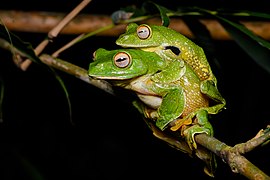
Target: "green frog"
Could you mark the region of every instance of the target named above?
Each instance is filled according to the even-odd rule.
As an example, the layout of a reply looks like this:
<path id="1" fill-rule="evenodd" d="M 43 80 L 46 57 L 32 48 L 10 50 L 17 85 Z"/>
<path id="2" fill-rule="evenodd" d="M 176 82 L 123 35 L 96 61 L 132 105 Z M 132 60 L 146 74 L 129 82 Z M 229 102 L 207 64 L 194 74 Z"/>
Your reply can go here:
<path id="1" fill-rule="evenodd" d="M 195 72 L 201 81 L 200 85 L 201 89 L 201 92 L 218 102 L 215 109 L 219 111 L 225 108 L 226 102 L 224 98 L 221 95 L 217 88 L 217 81 L 211 69 L 207 59 L 204 52 L 202 48 L 186 37 L 178 32 L 170 28 L 163 26 L 142 24 L 138 25 L 135 23 L 130 23 L 127 27 L 125 33 L 119 36 L 115 43 L 125 48 L 137 48 L 146 51 L 155 52 L 167 62 L 167 64 L 175 60 L 185 61 Z"/>
<path id="2" fill-rule="evenodd" d="M 162 131 L 179 132 L 181 137 L 185 137 L 189 148 L 193 150 L 197 150 L 197 145 L 193 137 L 199 133 L 205 133 L 213 137 L 213 129 L 208 119 L 208 114 L 217 114 L 217 106 L 209 106 L 209 102 L 213 100 L 201 92 L 201 80 L 189 65 L 183 61 L 173 60 L 169 64 L 162 58 L 158 54 L 137 49 L 127 49 L 107 50 L 100 47 L 94 54 L 94 61 L 90 63 L 88 73 L 90 77 L 107 80 L 111 81 L 113 85 L 121 87 L 132 91 L 136 93 L 139 99 L 133 103 L 138 110 L 148 119 L 152 120 L 158 128 Z M 212 159 L 211 167 L 206 170 L 211 175 L 211 169 L 215 166 Z"/>
<path id="3" fill-rule="evenodd" d="M 147 108 L 144 107 L 140 108 L 140 103 L 136 106 L 147 117 L 155 121 L 157 127 L 163 130 L 171 123 L 171 130 L 176 131 L 184 125 L 193 123 L 193 118 L 196 118 L 200 126 L 196 129 L 196 125 L 191 127 L 193 130 L 187 135 L 192 135 L 192 138 L 189 138 L 189 143 L 195 145 L 192 140 L 195 132 L 206 132 L 211 135 L 213 131 L 208 121 L 207 114 L 215 114 L 219 111 L 216 110 L 217 106 L 208 106 L 211 99 L 201 92 L 200 85 L 200 80 L 189 65 L 182 61 L 175 60 L 167 66 L 165 66 L 166 62 L 155 53 L 133 49 L 128 49 L 106 50 L 100 47 L 95 53 L 94 61 L 89 66 L 89 76 L 101 79 L 107 79 L 114 80 L 113 84 L 136 92 L 140 100 L 145 104 Z"/>

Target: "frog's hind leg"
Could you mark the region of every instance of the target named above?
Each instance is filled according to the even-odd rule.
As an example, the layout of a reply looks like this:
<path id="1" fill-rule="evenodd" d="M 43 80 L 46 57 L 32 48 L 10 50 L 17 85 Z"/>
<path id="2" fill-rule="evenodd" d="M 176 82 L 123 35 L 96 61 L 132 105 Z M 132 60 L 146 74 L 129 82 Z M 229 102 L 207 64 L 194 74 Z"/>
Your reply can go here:
<path id="1" fill-rule="evenodd" d="M 207 96 L 211 99 L 219 103 L 211 108 L 208 109 L 212 111 L 207 111 L 211 114 L 216 114 L 225 107 L 226 103 L 226 101 L 222 96 L 215 85 L 214 86 L 214 82 L 210 80 L 204 80 L 206 81 L 202 81 L 200 86 L 201 92 Z"/>
<path id="2" fill-rule="evenodd" d="M 194 139 L 194 136 L 197 134 L 201 133 L 205 133 L 211 136 L 213 136 L 213 130 L 212 126 L 208 120 L 208 112 L 205 110 L 203 109 L 196 112 L 196 121 L 198 121 L 193 123 L 195 124 L 191 126 L 184 130 L 183 133 L 190 148 L 193 149 L 197 149 L 197 145 Z"/>

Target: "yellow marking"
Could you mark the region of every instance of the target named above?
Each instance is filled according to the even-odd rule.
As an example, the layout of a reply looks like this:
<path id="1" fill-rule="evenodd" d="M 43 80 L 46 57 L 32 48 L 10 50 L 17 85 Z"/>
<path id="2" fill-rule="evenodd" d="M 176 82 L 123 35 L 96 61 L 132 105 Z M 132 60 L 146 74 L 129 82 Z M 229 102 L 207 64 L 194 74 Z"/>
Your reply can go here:
<path id="1" fill-rule="evenodd" d="M 191 118 L 185 119 L 186 118 L 182 119 L 179 119 L 176 121 L 174 126 L 170 128 L 172 131 L 176 131 L 182 127 L 182 126 L 186 125 L 190 125 L 192 123 L 192 119 Z"/>
<path id="2" fill-rule="evenodd" d="M 210 72 L 208 68 L 204 66 L 201 65 L 199 68 L 200 68 L 199 71 L 196 71 L 198 74 L 201 80 L 202 79 L 205 80 L 203 79 L 208 79 L 210 76 Z"/>

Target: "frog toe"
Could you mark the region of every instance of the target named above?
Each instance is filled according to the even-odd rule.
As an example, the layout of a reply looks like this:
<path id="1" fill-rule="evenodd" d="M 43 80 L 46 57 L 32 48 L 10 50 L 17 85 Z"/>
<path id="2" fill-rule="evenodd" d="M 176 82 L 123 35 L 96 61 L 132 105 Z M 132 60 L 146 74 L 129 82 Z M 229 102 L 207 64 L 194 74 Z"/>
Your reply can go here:
<path id="1" fill-rule="evenodd" d="M 197 134 L 205 133 L 209 135 L 211 134 L 211 130 L 210 130 L 207 128 L 202 127 L 198 125 L 194 125 L 184 130 L 183 133 L 184 137 L 185 137 L 188 144 L 191 150 L 192 149 L 197 149 L 197 145 L 195 140 L 194 137 Z"/>
<path id="2" fill-rule="evenodd" d="M 181 130 L 182 128 L 183 127 L 191 124 L 192 123 L 192 119 L 188 118 L 189 119 L 177 119 L 174 124 L 170 129 L 173 131 Z"/>

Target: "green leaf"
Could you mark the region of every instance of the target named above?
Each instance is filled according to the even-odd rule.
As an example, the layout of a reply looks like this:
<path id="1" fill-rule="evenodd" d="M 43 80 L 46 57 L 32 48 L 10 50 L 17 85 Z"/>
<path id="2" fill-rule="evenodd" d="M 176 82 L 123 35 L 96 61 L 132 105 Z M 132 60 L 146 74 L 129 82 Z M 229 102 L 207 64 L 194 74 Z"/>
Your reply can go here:
<path id="1" fill-rule="evenodd" d="M 256 35 L 249 30 L 244 26 L 242 24 L 238 23 L 232 21 L 219 16 L 217 16 L 220 21 L 221 24 L 232 37 L 237 44 L 251 57 L 254 61 L 264 69 L 270 73 L 270 43 Z"/>
<path id="2" fill-rule="evenodd" d="M 259 18 L 270 19 L 270 14 L 260 12 L 250 11 L 238 11 L 218 10 L 217 13 L 221 15 L 231 16 L 238 17 L 254 17 Z"/>
<path id="3" fill-rule="evenodd" d="M 62 79 L 61 78 L 52 67 L 45 65 L 47 64 L 42 63 L 38 56 L 36 56 L 31 44 L 23 41 L 18 37 L 12 33 L 8 31 L 8 30 L 4 25 L 0 24 L 0 38 L 1 38 L 8 42 L 13 47 L 17 49 L 27 58 L 31 60 L 36 63 L 40 64 L 41 66 L 45 68 L 51 72 L 59 83 L 62 88 L 64 92 L 68 103 L 70 118 L 71 120 L 71 105 L 68 92 L 64 83 Z"/>
<path id="4" fill-rule="evenodd" d="M 44 176 L 42 175 L 37 166 L 35 166 L 30 160 L 25 157 L 22 156 L 18 151 L 14 150 L 12 150 L 12 152 L 14 155 L 18 160 L 20 164 L 20 167 L 22 167 L 22 170 L 28 175 L 30 179 L 35 180 L 45 180 Z"/>
<path id="5" fill-rule="evenodd" d="M 149 2 L 145 2 L 143 6 L 146 8 L 144 9 L 149 9 L 147 8 L 152 9 L 150 8 L 154 6 L 159 12 L 160 16 L 162 20 L 162 25 L 166 27 L 168 27 L 170 23 L 170 20 L 167 14 L 168 13 L 172 13 L 172 11 L 163 6 L 157 4 L 151 1 L 147 1 Z"/>
<path id="6" fill-rule="evenodd" d="M 0 38 L 3 39 L 8 42 L 22 53 L 23 53 L 24 56 L 33 61 L 37 63 L 41 63 L 40 59 L 36 56 L 34 51 L 30 43 L 28 43 L 23 41 L 18 37 L 12 33 L 8 31 L 8 30 L 5 26 L 0 23 Z"/>
<path id="7" fill-rule="evenodd" d="M 71 102 L 70 100 L 68 91 L 64 83 L 64 82 L 59 75 L 55 72 L 53 68 L 51 68 L 51 71 L 54 73 L 55 77 L 60 84 L 65 94 L 67 100 L 69 111 L 69 115 L 70 121 L 73 125 L 72 114 L 72 109 Z"/>
<path id="8" fill-rule="evenodd" d="M 167 13 L 172 12 L 166 8 L 155 3 L 153 3 L 159 11 L 160 13 L 160 14 L 162 21 L 162 25 L 166 27 L 168 27 L 170 23 L 170 20 L 168 16 L 167 17 Z"/>
<path id="9" fill-rule="evenodd" d="M 246 11 L 242 13 L 247 13 L 249 17 L 250 16 L 253 17 L 257 17 L 261 18 L 270 19 L 270 14 L 257 12 Z M 241 13 L 243 12 L 238 12 Z"/>
<path id="10" fill-rule="evenodd" d="M 241 24 L 239 23 L 237 23 L 227 19 L 220 16 L 218 16 L 216 17 L 224 23 L 222 24 L 226 26 L 228 30 L 233 31 L 231 30 L 236 30 L 240 31 L 240 32 L 245 34 L 250 38 L 256 41 L 262 46 L 266 47 L 266 48 L 270 49 L 270 43 L 262 38 L 256 35 L 251 31 Z"/>

